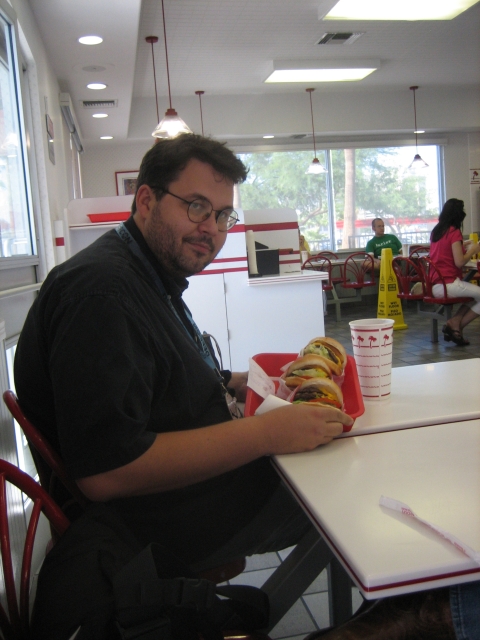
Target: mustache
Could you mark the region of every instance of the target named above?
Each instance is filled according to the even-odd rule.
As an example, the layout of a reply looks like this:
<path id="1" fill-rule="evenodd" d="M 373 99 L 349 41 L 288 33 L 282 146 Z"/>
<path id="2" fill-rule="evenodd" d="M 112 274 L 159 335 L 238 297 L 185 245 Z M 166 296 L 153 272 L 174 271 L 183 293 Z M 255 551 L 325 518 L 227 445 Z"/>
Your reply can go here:
<path id="1" fill-rule="evenodd" d="M 187 236 L 184 238 L 184 242 L 193 243 L 197 243 L 199 242 L 207 245 L 209 249 L 213 252 L 215 248 L 211 237 L 207 235 L 202 235 L 204 236 Z"/>

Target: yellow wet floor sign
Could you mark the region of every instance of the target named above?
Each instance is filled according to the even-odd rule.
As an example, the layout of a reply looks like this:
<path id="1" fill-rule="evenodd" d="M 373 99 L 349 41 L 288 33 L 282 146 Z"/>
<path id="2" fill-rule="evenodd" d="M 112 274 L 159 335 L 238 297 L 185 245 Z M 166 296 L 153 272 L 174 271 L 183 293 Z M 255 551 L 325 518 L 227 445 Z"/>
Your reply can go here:
<path id="1" fill-rule="evenodd" d="M 386 248 L 381 251 L 381 262 L 378 301 L 377 314 L 377 318 L 386 318 L 394 320 L 393 330 L 402 329 L 406 329 L 407 325 L 404 321 L 401 300 L 397 297 L 398 291 L 398 285 L 396 276 L 393 270 L 392 263 L 393 258 L 392 249 Z"/>

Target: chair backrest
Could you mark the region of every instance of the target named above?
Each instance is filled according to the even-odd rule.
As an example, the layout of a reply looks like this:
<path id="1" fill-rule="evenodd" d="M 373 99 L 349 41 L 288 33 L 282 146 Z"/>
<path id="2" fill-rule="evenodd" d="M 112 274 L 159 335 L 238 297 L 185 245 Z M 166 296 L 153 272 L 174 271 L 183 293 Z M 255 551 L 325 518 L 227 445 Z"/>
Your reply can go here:
<path id="1" fill-rule="evenodd" d="M 425 295 L 428 299 L 433 297 L 432 288 L 434 284 L 443 284 L 443 298 L 447 298 L 448 296 L 446 284 L 444 277 L 432 259 L 427 256 L 421 256 L 418 261 L 422 272 L 425 285 Z"/>
<path id="2" fill-rule="evenodd" d="M 413 258 L 411 257 L 418 258 L 421 256 L 429 254 L 430 248 L 422 245 L 410 245 L 409 250 L 409 258 Z"/>
<path id="3" fill-rule="evenodd" d="M 338 255 L 335 253 L 331 251 L 322 251 L 311 257 L 318 257 L 320 256 L 328 258 L 330 260 L 338 260 Z"/>
<path id="4" fill-rule="evenodd" d="M 396 256 L 392 262 L 392 267 L 397 278 L 399 290 L 399 297 L 409 298 L 418 300 L 422 299 L 425 294 L 425 286 L 423 274 L 420 266 L 408 258 L 401 256 Z M 421 283 L 421 293 L 415 294 L 411 294 L 411 288 L 416 283 Z"/>
<path id="5" fill-rule="evenodd" d="M 0 459 L 0 545 L 8 613 L 0 606 L 0 628 L 5 638 L 15 640 L 26 640 L 30 638 L 29 631 L 29 598 L 32 556 L 35 537 L 41 511 L 45 515 L 59 537 L 69 528 L 70 522 L 61 509 L 42 487 L 28 475 L 15 466 L 4 460 Z M 11 549 L 6 487 L 8 481 L 17 487 L 32 500 L 33 506 L 30 518 L 28 522 L 23 554 L 19 589 L 16 588 Z M 19 596 L 17 600 L 17 591 Z"/>
<path id="6" fill-rule="evenodd" d="M 54 484 L 56 477 L 61 482 L 63 486 L 74 501 L 84 509 L 88 502 L 76 483 L 69 474 L 62 459 L 53 448 L 48 441 L 28 419 L 23 412 L 19 404 L 17 397 L 13 391 L 8 390 L 3 393 L 3 398 L 6 405 L 14 418 L 22 429 L 28 441 L 39 476 L 42 487 L 52 496 L 54 493 Z"/>
<path id="7" fill-rule="evenodd" d="M 357 287 L 375 285 L 374 264 L 374 260 L 372 256 L 365 252 L 355 252 L 357 253 L 350 254 L 345 261 L 343 272 L 344 280 L 344 286 L 346 287 L 359 286 Z"/>
<path id="8" fill-rule="evenodd" d="M 328 258 L 318 254 L 306 260 L 301 269 L 313 270 L 320 271 L 328 273 L 328 280 L 322 282 L 323 288 L 327 288 L 329 289 L 333 288 L 331 281 L 332 266 L 330 261 Z"/>

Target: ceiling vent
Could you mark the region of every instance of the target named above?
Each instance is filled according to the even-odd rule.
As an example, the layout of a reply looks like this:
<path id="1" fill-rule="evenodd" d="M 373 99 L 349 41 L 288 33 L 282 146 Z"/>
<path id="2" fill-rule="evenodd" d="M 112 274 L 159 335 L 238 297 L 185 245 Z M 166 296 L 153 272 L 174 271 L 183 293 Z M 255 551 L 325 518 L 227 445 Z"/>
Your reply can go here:
<path id="1" fill-rule="evenodd" d="M 113 108 L 117 107 L 118 100 L 100 100 L 92 101 L 86 100 L 82 102 L 82 106 L 87 109 L 109 108 Z"/>
<path id="2" fill-rule="evenodd" d="M 351 44 L 366 32 L 359 32 L 355 33 L 351 32 L 338 32 L 336 33 L 325 33 L 322 37 L 317 44 L 322 45 L 340 45 Z"/>

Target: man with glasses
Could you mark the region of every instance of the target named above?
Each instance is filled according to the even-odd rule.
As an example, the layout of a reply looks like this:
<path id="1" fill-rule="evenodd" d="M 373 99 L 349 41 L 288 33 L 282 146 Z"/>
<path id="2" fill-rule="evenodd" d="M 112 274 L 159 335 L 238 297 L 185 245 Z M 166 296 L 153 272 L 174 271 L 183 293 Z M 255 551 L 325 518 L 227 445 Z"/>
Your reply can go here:
<path id="1" fill-rule="evenodd" d="M 238 217 L 233 208 L 233 186 L 246 178 L 246 167 L 223 144 L 190 133 L 174 139 L 158 141 L 142 159 L 131 218 L 50 272 L 29 314 L 17 346 L 15 366 L 16 389 L 23 410 L 60 453 L 88 499 L 113 505 L 142 545 L 158 541 L 198 571 L 247 555 L 279 549 L 295 544 L 311 527 L 305 515 L 281 484 L 269 461 L 268 455 L 309 450 L 328 442 L 353 421 L 338 409 L 292 405 L 261 416 L 232 420 L 225 398 L 225 383 L 181 297 L 190 275 L 200 272 L 216 257 Z M 228 385 L 240 386 L 243 379 L 234 375 Z"/>

